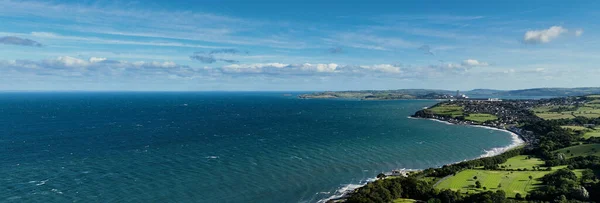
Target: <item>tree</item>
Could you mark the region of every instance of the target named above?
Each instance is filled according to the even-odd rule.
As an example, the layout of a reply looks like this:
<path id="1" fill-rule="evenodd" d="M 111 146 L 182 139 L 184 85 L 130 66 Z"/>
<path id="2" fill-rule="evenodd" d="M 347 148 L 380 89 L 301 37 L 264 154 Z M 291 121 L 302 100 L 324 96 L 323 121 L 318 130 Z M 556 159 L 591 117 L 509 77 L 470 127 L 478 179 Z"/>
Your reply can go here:
<path id="1" fill-rule="evenodd" d="M 383 179 L 387 176 L 383 173 L 381 173 L 377 175 L 377 178 L 379 179 Z"/>
<path id="2" fill-rule="evenodd" d="M 475 182 L 476 188 L 481 188 L 481 185 L 480 181 L 477 181 Z"/>
<path id="3" fill-rule="evenodd" d="M 473 179 L 476 180 L 477 180 L 477 176 L 474 176 Z"/>
<path id="4" fill-rule="evenodd" d="M 501 188 L 503 186 L 500 184 L 499 183 L 498 188 Z"/>
<path id="5" fill-rule="evenodd" d="M 533 178 L 530 174 L 529 179 L 530 180 L 534 179 Z"/>
<path id="6" fill-rule="evenodd" d="M 515 199 L 520 200 L 524 199 L 523 198 L 521 194 L 520 193 L 516 193 L 515 195 Z"/>
<path id="7" fill-rule="evenodd" d="M 592 181 L 596 178 L 594 172 L 590 169 L 586 169 L 582 171 L 581 182 L 584 183 L 588 181 Z"/>

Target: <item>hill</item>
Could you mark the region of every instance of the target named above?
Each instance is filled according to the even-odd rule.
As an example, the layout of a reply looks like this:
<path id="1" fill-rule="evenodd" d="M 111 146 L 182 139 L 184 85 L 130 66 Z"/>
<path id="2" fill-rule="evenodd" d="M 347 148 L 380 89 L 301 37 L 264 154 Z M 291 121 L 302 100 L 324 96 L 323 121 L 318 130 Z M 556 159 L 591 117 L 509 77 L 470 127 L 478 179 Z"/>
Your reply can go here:
<path id="1" fill-rule="evenodd" d="M 303 94 L 298 97 L 301 98 L 308 99 L 313 98 L 342 98 L 353 99 L 376 100 L 416 99 L 450 99 L 456 97 L 456 90 L 424 89 L 398 89 L 396 90 L 369 90 L 347 91 L 333 91 L 317 92 L 310 94 Z M 534 97 L 538 96 L 553 97 L 576 96 L 595 94 L 600 94 L 600 87 L 581 87 L 579 88 L 539 88 L 515 90 L 474 89 L 467 91 L 461 91 L 460 93 L 468 96 L 481 98 L 492 97 L 525 96 L 530 96 Z"/>

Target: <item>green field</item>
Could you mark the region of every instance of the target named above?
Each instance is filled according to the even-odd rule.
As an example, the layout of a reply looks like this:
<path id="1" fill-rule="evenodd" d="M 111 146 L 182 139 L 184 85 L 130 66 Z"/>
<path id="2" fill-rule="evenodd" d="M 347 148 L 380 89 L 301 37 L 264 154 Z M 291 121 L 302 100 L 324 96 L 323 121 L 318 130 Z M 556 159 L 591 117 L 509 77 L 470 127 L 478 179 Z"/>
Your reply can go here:
<path id="1" fill-rule="evenodd" d="M 525 155 L 519 155 L 521 156 L 516 156 L 508 159 L 505 163 L 499 165 L 503 166 L 507 169 L 529 169 L 529 170 L 533 169 L 533 166 L 538 166 L 543 167 L 541 166 L 545 163 L 541 159 L 533 157 L 531 158 L 526 158 L 529 156 Z"/>
<path id="2" fill-rule="evenodd" d="M 558 119 L 562 119 L 566 118 L 571 119 L 575 117 L 573 116 L 572 116 L 570 112 L 551 112 L 551 110 L 557 108 L 561 107 L 565 107 L 567 108 L 570 106 L 545 106 L 541 107 L 537 107 L 532 110 L 534 111 L 535 115 L 543 119 L 547 120 Z"/>
<path id="3" fill-rule="evenodd" d="M 546 120 L 561 119 L 571 119 L 575 117 L 570 114 L 562 113 L 547 112 L 545 113 L 535 113 L 535 115 L 541 118 Z"/>
<path id="4" fill-rule="evenodd" d="M 586 104 L 585 106 L 581 107 L 571 113 L 576 116 L 581 116 L 591 118 L 596 118 L 600 117 L 600 108 L 595 104 Z"/>
<path id="5" fill-rule="evenodd" d="M 412 199 L 398 198 L 400 199 L 396 199 L 392 202 L 395 203 L 413 203 L 417 201 Z"/>
<path id="6" fill-rule="evenodd" d="M 440 105 L 429 109 L 428 110 L 438 115 L 445 115 L 453 117 L 463 116 L 463 107 L 455 105 Z"/>
<path id="7" fill-rule="evenodd" d="M 446 188 L 454 190 L 460 190 L 463 192 L 468 192 L 472 193 L 477 192 L 482 192 L 484 186 L 488 190 L 494 191 L 500 189 L 505 191 L 508 197 L 514 197 L 517 192 L 524 196 L 530 191 L 539 186 L 541 182 L 538 179 L 553 171 L 494 171 L 473 169 L 469 169 L 460 172 L 453 176 L 447 178 L 437 184 L 435 188 L 442 189 Z M 475 181 L 480 181 L 482 185 L 482 188 L 475 188 Z M 530 175 L 534 178 L 532 180 L 528 179 Z M 477 176 L 477 180 L 473 180 L 474 176 Z"/>
<path id="8" fill-rule="evenodd" d="M 551 106 L 537 107 L 533 109 L 535 115 L 543 119 L 549 120 L 556 119 L 565 119 L 563 118 L 571 119 L 577 116 L 592 118 L 596 118 L 600 117 L 600 104 L 594 102 L 598 101 L 596 100 L 587 103 L 583 106 L 573 110 L 569 111 L 554 112 L 551 110 L 559 108 L 573 108 L 573 106 Z"/>
<path id="9" fill-rule="evenodd" d="M 600 100 L 600 95 L 589 95 L 585 97 L 592 98 L 599 98 Z"/>
<path id="10" fill-rule="evenodd" d="M 487 190 L 495 191 L 500 189 L 505 191 L 508 197 L 514 197 L 517 192 L 524 196 L 530 191 L 541 186 L 540 178 L 545 175 L 567 167 L 566 165 L 552 167 L 550 171 L 540 170 L 536 171 L 532 170 L 535 166 L 544 169 L 547 167 L 543 167 L 544 161 L 538 158 L 532 157 L 525 155 L 520 155 L 508 159 L 505 163 L 499 165 L 507 169 L 527 169 L 530 171 L 512 171 L 494 170 L 472 169 L 464 170 L 454 175 L 443 179 L 434 186 L 438 189 L 446 189 L 459 190 L 465 193 L 468 192 L 472 193 L 485 191 L 483 187 Z M 572 170 L 579 177 L 581 177 L 582 170 Z M 475 188 L 475 182 L 480 181 L 482 188 Z M 590 147 L 584 146 L 577 150 L 590 150 Z M 599 148 L 600 152 L 600 144 L 596 144 Z M 532 177 L 531 181 L 528 176 Z M 477 179 L 473 179 L 476 175 Z"/>
<path id="11" fill-rule="evenodd" d="M 574 131 L 586 131 L 590 129 L 582 126 L 561 126 L 561 127 L 566 129 L 570 129 Z"/>
<path id="12" fill-rule="evenodd" d="M 584 133 L 583 136 L 583 138 L 587 139 L 593 137 L 600 137 L 600 127 L 595 129 L 591 129 L 586 127 L 580 126 L 560 126 L 563 128 L 570 129 L 574 131 L 580 131 Z"/>
<path id="13" fill-rule="evenodd" d="M 485 123 L 483 122 L 497 120 L 498 118 L 497 116 L 490 114 L 470 114 L 464 119 L 480 123 Z"/>
<path id="14" fill-rule="evenodd" d="M 569 158 L 579 156 L 587 156 L 589 155 L 600 156 L 600 144 L 584 144 L 580 145 L 577 145 L 557 150 L 556 151 L 556 152 L 565 154 L 565 158 Z"/>
<path id="15" fill-rule="evenodd" d="M 595 129 L 595 130 L 587 132 L 588 133 L 585 133 L 583 137 L 586 139 L 593 137 L 600 137 L 600 129 Z"/>

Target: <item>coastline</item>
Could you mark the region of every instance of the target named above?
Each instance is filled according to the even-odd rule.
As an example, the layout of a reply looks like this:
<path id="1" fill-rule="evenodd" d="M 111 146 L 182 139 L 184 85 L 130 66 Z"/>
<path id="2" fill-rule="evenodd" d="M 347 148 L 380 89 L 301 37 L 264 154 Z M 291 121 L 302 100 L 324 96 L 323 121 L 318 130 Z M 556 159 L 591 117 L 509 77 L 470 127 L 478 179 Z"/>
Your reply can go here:
<path id="1" fill-rule="evenodd" d="M 487 157 L 495 156 L 503 153 L 510 150 L 526 144 L 522 137 L 516 133 L 508 130 L 490 126 L 471 124 L 458 124 L 447 121 L 442 120 L 433 118 L 425 118 L 410 116 L 407 117 L 410 119 L 422 119 L 429 120 L 442 123 L 449 125 L 460 125 L 476 127 L 483 128 L 505 132 L 510 134 L 513 142 L 509 145 L 504 147 L 498 147 L 487 150 L 484 150 L 484 153 L 478 157 L 473 158 L 447 164 L 445 165 L 450 165 L 455 164 L 466 161 L 474 160 Z M 369 183 L 378 180 L 374 177 L 366 180 L 361 181 L 357 184 L 344 184 L 341 188 L 337 189 L 333 195 L 327 198 L 317 201 L 318 203 L 335 202 L 336 200 L 343 199 L 355 190 L 359 188 L 364 186 Z M 419 171 L 424 169 L 397 169 L 403 171 Z M 442 166 L 437 166 L 434 168 L 438 168 Z M 387 174 L 392 172 L 388 172 Z"/>
<path id="2" fill-rule="evenodd" d="M 514 132 L 508 130 L 490 126 L 473 124 L 458 124 L 443 120 L 432 118 L 425 118 L 409 116 L 410 119 L 424 119 L 438 122 L 450 125 L 461 125 L 475 127 L 483 128 L 493 130 L 505 132 L 510 134 L 512 139 L 512 143 L 505 147 L 498 147 L 483 151 L 486 152 L 479 157 L 472 159 L 467 159 L 462 161 L 474 160 L 480 158 L 495 156 L 503 153 L 510 150 L 526 144 L 522 136 Z M 455 163 L 460 163 L 459 161 Z"/>

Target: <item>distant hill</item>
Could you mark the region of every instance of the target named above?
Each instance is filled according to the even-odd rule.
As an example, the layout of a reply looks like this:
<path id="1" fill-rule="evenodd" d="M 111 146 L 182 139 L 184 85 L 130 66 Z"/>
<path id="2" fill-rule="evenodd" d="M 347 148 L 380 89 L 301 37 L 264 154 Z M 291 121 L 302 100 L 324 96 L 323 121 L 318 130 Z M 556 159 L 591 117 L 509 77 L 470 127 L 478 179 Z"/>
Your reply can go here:
<path id="1" fill-rule="evenodd" d="M 299 96 L 299 98 L 347 98 L 371 100 L 384 100 L 407 99 L 446 99 L 456 95 L 456 90 L 424 89 L 398 89 L 396 90 L 371 90 L 349 91 L 336 91 L 318 92 L 310 94 L 304 94 Z M 540 96 L 553 97 L 576 96 L 595 94 L 600 94 L 600 87 L 582 87 L 580 88 L 539 88 L 516 90 L 505 90 L 483 89 L 475 89 L 468 91 L 460 91 L 460 94 L 465 94 L 472 97 L 487 97 L 526 96 Z"/>
<path id="2" fill-rule="evenodd" d="M 478 95 L 488 95 L 499 94 L 505 92 L 507 92 L 502 90 L 486 89 L 475 89 L 468 91 L 464 92 L 464 94 L 471 95 L 473 94 Z"/>
<path id="3" fill-rule="evenodd" d="M 579 88 L 538 88 L 530 89 L 514 90 L 508 91 L 500 92 L 498 93 L 504 95 L 517 96 L 562 96 L 578 96 L 592 94 L 600 94 L 600 87 L 583 87 Z"/>

